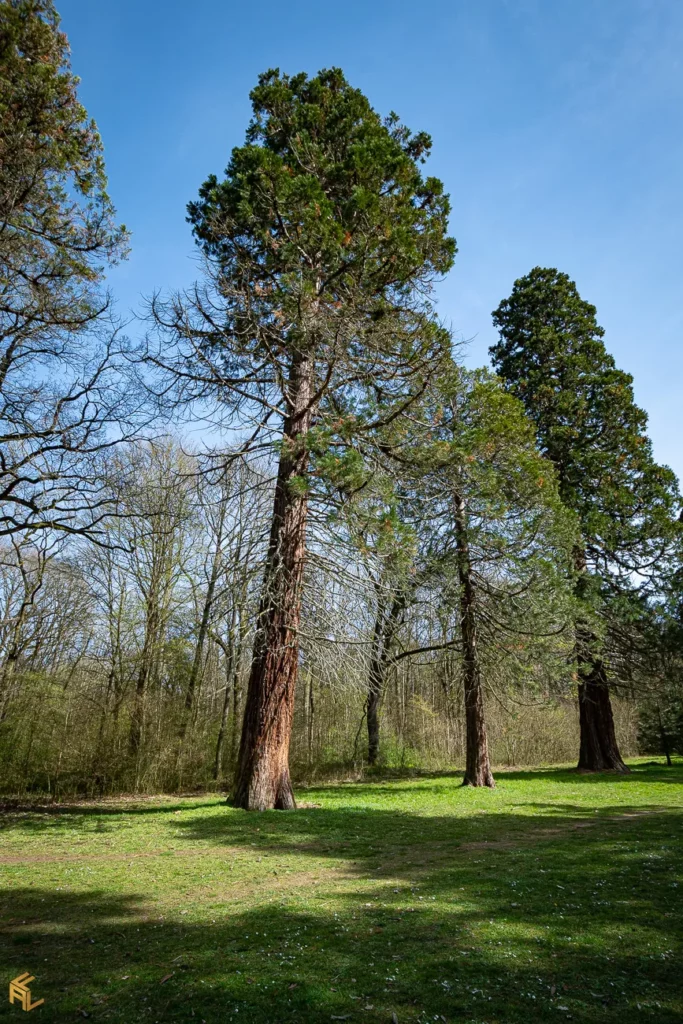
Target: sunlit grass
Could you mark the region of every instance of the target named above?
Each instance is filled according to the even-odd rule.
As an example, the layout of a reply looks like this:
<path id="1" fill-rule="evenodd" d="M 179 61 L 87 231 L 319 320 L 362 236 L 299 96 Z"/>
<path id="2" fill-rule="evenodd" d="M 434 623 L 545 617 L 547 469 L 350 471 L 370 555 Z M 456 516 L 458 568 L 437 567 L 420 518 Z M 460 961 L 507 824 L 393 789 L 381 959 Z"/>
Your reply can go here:
<path id="1" fill-rule="evenodd" d="M 28 969 L 36 978 L 31 991 L 46 1002 L 35 1014 L 46 1020 L 176 1021 L 319 1022 L 335 1019 L 373 1022 L 446 1020 L 494 1024 L 535 1021 L 678 1022 L 683 1018 L 681 970 L 683 839 L 683 763 L 669 769 L 640 763 L 628 777 L 584 776 L 565 770 L 499 773 L 495 792 L 462 789 L 456 776 L 424 776 L 309 789 L 298 794 L 305 806 L 295 813 L 245 814 L 212 797 L 111 802 L 98 806 L 5 812 L 0 833 L 2 889 L 0 924 L 2 970 L 6 981 Z M 4 1001 L 0 1016 L 23 1013 Z"/>

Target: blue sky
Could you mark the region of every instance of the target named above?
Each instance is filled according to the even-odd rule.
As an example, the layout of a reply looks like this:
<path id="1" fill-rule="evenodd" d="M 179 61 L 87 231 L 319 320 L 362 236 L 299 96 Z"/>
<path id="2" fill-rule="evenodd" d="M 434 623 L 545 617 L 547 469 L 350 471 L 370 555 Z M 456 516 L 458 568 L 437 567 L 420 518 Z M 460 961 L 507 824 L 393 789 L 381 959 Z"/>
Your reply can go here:
<path id="1" fill-rule="evenodd" d="M 460 248 L 455 267 L 438 292 L 440 313 L 469 344 L 467 363 L 481 365 L 495 336 L 489 313 L 533 265 L 555 266 L 573 276 L 584 298 L 594 303 L 616 362 L 634 375 L 636 399 L 648 412 L 656 457 L 683 475 L 681 424 L 683 417 L 683 123 L 683 4 L 676 0 L 437 0 L 410 5 L 402 0 L 345 3 L 194 0 L 56 0 L 71 43 L 74 69 L 82 78 L 81 97 L 103 134 L 112 198 L 134 238 L 131 259 L 110 277 L 122 313 L 155 289 L 181 286 L 193 280 L 196 268 L 184 208 L 208 174 L 224 170 L 232 146 L 241 143 L 250 112 L 248 94 L 261 70 L 276 66 L 291 73 L 338 65 L 382 114 L 394 109 L 411 128 L 430 131 L 435 145 L 427 169 L 443 179 L 454 203 L 451 226 Z"/>

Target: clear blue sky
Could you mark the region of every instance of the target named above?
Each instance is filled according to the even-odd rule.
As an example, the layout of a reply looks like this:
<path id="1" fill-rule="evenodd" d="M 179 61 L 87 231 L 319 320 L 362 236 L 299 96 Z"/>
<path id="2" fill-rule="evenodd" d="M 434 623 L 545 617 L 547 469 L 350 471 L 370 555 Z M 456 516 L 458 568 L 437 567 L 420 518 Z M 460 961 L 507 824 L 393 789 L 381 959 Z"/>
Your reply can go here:
<path id="1" fill-rule="evenodd" d="M 291 73 L 338 65 L 382 114 L 394 109 L 411 128 L 430 131 L 435 145 L 428 169 L 444 180 L 453 200 L 452 231 L 460 245 L 456 266 L 440 291 L 440 312 L 470 344 L 467 362 L 483 364 L 494 336 L 489 312 L 509 293 L 514 279 L 538 264 L 557 267 L 574 277 L 583 296 L 595 304 L 616 362 L 634 375 L 637 402 L 648 410 L 656 457 L 683 475 L 681 440 L 683 413 L 683 4 L 678 0 L 440 0 L 411 4 L 398 0 L 354 0 L 344 3 L 202 0 L 56 0 L 72 45 L 74 70 L 82 77 L 81 96 L 103 134 L 112 197 L 133 235 L 132 259 L 110 279 L 123 313 L 156 288 L 182 286 L 194 279 L 193 248 L 184 210 L 208 173 L 223 171 L 232 146 L 241 143 L 250 112 L 248 94 L 260 71 L 276 66 Z"/>

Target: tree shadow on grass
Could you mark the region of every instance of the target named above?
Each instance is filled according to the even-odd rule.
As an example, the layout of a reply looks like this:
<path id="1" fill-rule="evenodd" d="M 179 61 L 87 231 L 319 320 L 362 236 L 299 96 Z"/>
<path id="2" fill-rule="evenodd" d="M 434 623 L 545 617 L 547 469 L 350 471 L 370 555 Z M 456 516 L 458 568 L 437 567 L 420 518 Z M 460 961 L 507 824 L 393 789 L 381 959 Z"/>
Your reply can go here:
<path id="1" fill-rule="evenodd" d="M 544 769 L 510 770 L 500 774 L 499 779 L 523 782 L 537 779 L 586 786 L 601 786 L 607 784 L 659 783 L 663 782 L 681 785 L 683 781 L 683 762 L 678 761 L 670 766 L 660 762 L 639 763 L 631 764 L 629 773 L 609 772 L 585 772 L 574 769 L 550 768 Z"/>
<path id="2" fill-rule="evenodd" d="M 648 816 L 681 818 L 681 810 L 660 806 L 603 805 L 598 809 L 576 804 L 531 802 L 524 804 L 524 812 L 504 811 L 484 806 L 476 808 L 468 815 L 434 815 L 355 806 L 308 808 L 297 813 L 265 812 L 258 815 L 233 810 L 211 815 L 194 815 L 189 811 L 173 822 L 174 835 L 192 844 L 221 845 L 254 853 L 302 854 L 339 859 L 359 871 L 384 865 L 389 856 L 394 860 L 405 850 L 416 851 L 429 862 L 438 851 L 447 855 L 476 844 L 490 843 L 509 847 L 517 843 L 529 844 L 556 835 L 567 837 L 580 830 L 609 828 Z"/>
<path id="3" fill-rule="evenodd" d="M 23 802 L 19 799 L 0 801 L 0 814 L 10 815 L 17 814 L 60 818 L 64 816 L 115 816 L 120 817 L 166 813 L 178 810 L 185 810 L 189 807 L 196 808 L 212 807 L 226 802 L 226 797 L 219 794 L 209 799 L 199 801 L 194 796 L 179 796 L 167 802 L 160 802 L 161 798 L 157 796 L 149 798 L 150 803 L 123 802 L 123 798 L 114 798 L 120 802 L 110 805 L 106 802 L 85 804 L 77 801 L 51 804 L 35 804 Z"/>
<path id="4" fill-rule="evenodd" d="M 497 781 L 502 787 L 508 782 L 532 783 L 539 781 L 598 787 L 610 784 L 663 782 L 683 785 L 683 760 L 677 759 L 671 767 L 662 762 L 641 762 L 630 765 L 630 773 L 605 772 L 595 773 L 579 772 L 576 768 L 560 767 L 512 769 L 498 768 L 494 772 Z M 296 791 L 301 795 L 342 795 L 346 798 L 351 794 L 361 795 L 365 798 L 372 793 L 390 793 L 394 795 L 412 792 L 453 792 L 453 780 L 463 779 L 462 771 L 411 771 L 400 774 L 378 774 L 356 781 L 337 784 L 311 784 Z"/>
<path id="5" fill-rule="evenodd" d="M 95 1021 L 235 1021 L 248 1024 L 323 1023 L 333 1019 L 387 1024 L 444 1019 L 449 1024 L 535 1024 L 570 1019 L 579 1024 L 680 1024 L 682 1001 L 680 973 L 672 959 L 683 936 L 675 884 L 680 881 L 682 815 L 659 813 L 572 831 L 574 818 L 567 812 L 564 833 L 545 837 L 521 829 L 534 842 L 495 848 L 454 846 L 453 821 L 383 812 L 373 833 L 373 850 L 329 847 L 329 835 L 341 841 L 344 812 L 313 812 L 305 820 L 285 815 L 260 816 L 265 848 L 302 857 L 314 865 L 327 835 L 328 850 L 346 864 L 346 874 L 329 873 L 322 888 L 296 898 L 277 885 L 268 865 L 256 864 L 252 896 L 232 892 L 213 879 L 200 902 L 157 903 L 142 886 L 142 877 L 134 878 L 135 891 L 117 895 L 101 887 L 86 891 L 62 892 L 43 886 L 9 886 L 0 904 L 1 973 L 8 979 L 27 970 L 36 976 L 34 998 L 45 998 L 40 1018 L 46 1021 L 80 1019 L 85 1014 Z M 386 861 L 393 852 L 400 852 L 389 879 L 368 878 L 375 866 L 377 850 Z M 236 835 L 223 816 L 211 840 L 235 846 Z M 493 815 L 501 842 L 514 831 L 514 814 Z M 199 848 L 206 834 L 199 819 L 187 822 L 187 835 Z M 449 843 L 448 857 L 419 856 Z M 359 815 L 345 813 L 348 832 L 360 826 Z M 411 842 L 410 849 L 391 846 L 397 835 Z M 19 1009 L 0 1004 L 0 1018 Z"/>
<path id="6" fill-rule="evenodd" d="M 224 806 L 225 798 L 216 798 L 206 801 L 183 801 L 145 806 L 120 805 L 116 807 L 104 805 L 82 807 L 77 804 L 66 804 L 52 807 L 12 806 L 8 808 L 0 808 L 0 861 L 2 853 L 1 839 L 4 832 L 22 832 L 38 836 L 51 834 L 57 838 L 65 834 L 77 834 L 82 840 L 103 833 L 114 835 L 119 831 L 121 824 L 141 816 L 155 818 L 162 823 L 167 816 L 194 810 L 203 810 Z"/>

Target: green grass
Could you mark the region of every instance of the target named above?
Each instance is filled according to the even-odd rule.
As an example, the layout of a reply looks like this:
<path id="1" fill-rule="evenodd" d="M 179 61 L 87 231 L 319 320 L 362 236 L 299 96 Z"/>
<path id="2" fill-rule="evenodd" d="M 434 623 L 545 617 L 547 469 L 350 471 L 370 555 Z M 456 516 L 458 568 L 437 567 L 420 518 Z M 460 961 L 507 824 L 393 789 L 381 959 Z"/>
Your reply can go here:
<path id="1" fill-rule="evenodd" d="M 155 799 L 4 813 L 0 818 L 0 955 L 3 983 L 26 970 L 36 975 L 32 996 L 46 998 L 35 1020 L 225 1022 L 268 1024 L 345 1020 L 381 1024 L 436 1021 L 482 1024 L 553 1021 L 678 1024 L 683 1020 L 683 980 L 680 959 L 683 930 L 683 763 L 667 768 L 638 763 L 629 777 L 581 776 L 563 769 L 500 773 L 495 792 L 461 789 L 459 776 L 445 775 L 332 786 L 298 793 L 307 805 L 295 813 L 248 814 L 228 808 L 217 798 Z M 0 1018 L 23 1015 L 19 1006 L 11 1006 L 0 992 Z"/>

